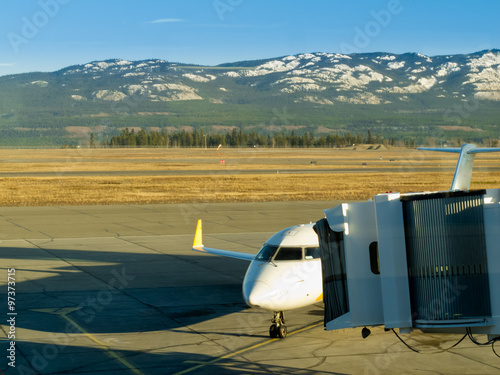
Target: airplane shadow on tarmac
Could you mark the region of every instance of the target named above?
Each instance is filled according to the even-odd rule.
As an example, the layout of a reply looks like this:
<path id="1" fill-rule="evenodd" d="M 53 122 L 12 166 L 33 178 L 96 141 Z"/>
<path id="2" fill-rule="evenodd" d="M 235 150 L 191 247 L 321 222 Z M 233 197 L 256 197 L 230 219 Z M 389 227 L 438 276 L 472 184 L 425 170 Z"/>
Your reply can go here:
<path id="1" fill-rule="evenodd" d="M 256 364 L 236 358 L 223 359 L 208 355 L 184 353 L 167 334 L 195 333 L 205 335 L 204 328 L 211 327 L 207 323 L 195 332 L 187 327 L 236 313 L 258 316 L 258 328 L 241 330 L 241 324 L 229 324 L 215 334 L 236 337 L 267 338 L 267 328 L 271 313 L 248 308 L 242 299 L 241 284 L 248 262 L 218 257 L 181 254 L 175 255 L 156 252 L 145 253 L 92 250 L 60 248 L 50 248 L 50 242 L 39 248 L 2 247 L 1 256 L 4 274 L 14 265 L 16 270 L 16 370 L 2 363 L 0 370 L 6 375 L 13 373 L 33 374 L 88 373 L 122 374 L 134 368 L 145 374 L 173 374 L 203 364 L 192 373 L 201 374 L 252 373 L 265 371 Z M 155 334 L 159 342 L 155 346 L 150 343 L 133 345 L 134 340 L 147 332 Z M 280 373 L 297 372 L 296 368 L 273 366 L 273 370 Z M 0 286 L 0 294 L 7 296 L 7 284 Z M 131 350 L 127 350 L 127 339 Z M 3 330 L 8 330 L 4 322 Z"/>
<path id="2" fill-rule="evenodd" d="M 128 253 L 58 249 L 8 248 L 3 247 L 2 254 L 5 274 L 11 260 L 18 265 L 22 259 L 25 266 L 16 267 L 16 281 L 16 311 L 19 316 L 15 327 L 48 332 L 63 332 L 65 325 L 55 324 L 59 315 L 66 313 L 85 328 L 94 333 L 144 332 L 149 330 L 172 329 L 248 309 L 241 294 L 241 284 L 248 262 L 208 256 Z M 2 295 L 7 296 L 7 284 L 1 287 Z M 208 269 L 204 263 L 210 264 Z"/>
<path id="3" fill-rule="evenodd" d="M 16 363 L 16 369 L 2 367 L 0 370 L 6 375 L 13 374 L 75 374 L 86 375 L 94 374 L 119 375 L 128 374 L 159 375 L 194 374 L 199 375 L 250 374 L 263 373 L 317 375 L 325 374 L 342 375 L 341 373 L 326 371 L 318 371 L 306 369 L 299 370 L 291 366 L 272 364 L 262 365 L 243 360 L 237 357 L 229 358 L 217 358 L 207 355 L 177 352 L 161 353 L 151 353 L 135 351 L 116 351 L 112 352 L 108 350 L 74 346 L 56 346 L 48 344 L 38 344 L 23 342 L 23 358 Z"/>

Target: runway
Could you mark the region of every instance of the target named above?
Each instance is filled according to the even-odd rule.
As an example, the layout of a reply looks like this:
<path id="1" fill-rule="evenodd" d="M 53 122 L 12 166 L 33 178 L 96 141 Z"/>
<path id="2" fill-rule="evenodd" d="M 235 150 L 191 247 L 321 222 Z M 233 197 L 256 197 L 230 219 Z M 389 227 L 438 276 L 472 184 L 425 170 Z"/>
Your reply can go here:
<path id="1" fill-rule="evenodd" d="M 159 170 L 155 171 L 143 170 L 119 171 L 70 171 L 32 172 L 0 172 L 0 178 L 25 177 L 59 177 L 63 176 L 68 177 L 101 177 L 124 176 L 130 177 L 151 176 L 214 176 L 237 175 L 282 174 L 356 174 L 379 173 L 407 173 L 409 168 L 402 166 L 398 168 L 390 169 L 382 167 L 378 168 L 320 168 L 294 169 L 281 168 L 279 169 L 232 169 L 210 170 Z M 419 172 L 424 173 L 443 172 L 443 168 L 437 167 L 423 167 L 418 169 Z M 500 167 L 477 167 L 474 171 L 481 172 L 500 172 Z M 452 172 L 454 168 L 448 168 L 447 172 Z"/>
<path id="2" fill-rule="evenodd" d="M 396 374 L 409 373 L 499 374 L 500 360 L 488 347 L 478 347 L 466 341 L 449 351 L 438 355 L 418 354 L 409 350 L 390 332 L 375 327 L 368 339 L 361 339 L 361 328 L 327 333 L 322 326 L 323 304 L 285 313 L 289 335 L 285 340 L 270 339 L 268 335 L 271 313 L 248 308 L 241 297 L 241 285 L 248 262 L 195 253 L 191 249 L 196 220 L 202 218 L 204 223 L 204 242 L 208 246 L 255 253 L 274 232 L 295 224 L 315 221 L 323 217 L 322 210 L 333 207 L 340 202 L 277 202 L 273 203 L 203 204 L 13 208 L 0 208 L 0 292 L 3 317 L 0 321 L 3 354 L 0 358 L 0 373 L 5 374 L 145 374 Z M 13 325 L 8 322 L 7 285 L 8 273 L 15 269 L 15 368 L 8 365 L 7 354 L 10 343 L 6 338 Z M 450 346 L 460 337 L 412 334 L 408 338 L 412 344 L 429 352 L 436 351 L 440 339 L 442 349 Z"/>

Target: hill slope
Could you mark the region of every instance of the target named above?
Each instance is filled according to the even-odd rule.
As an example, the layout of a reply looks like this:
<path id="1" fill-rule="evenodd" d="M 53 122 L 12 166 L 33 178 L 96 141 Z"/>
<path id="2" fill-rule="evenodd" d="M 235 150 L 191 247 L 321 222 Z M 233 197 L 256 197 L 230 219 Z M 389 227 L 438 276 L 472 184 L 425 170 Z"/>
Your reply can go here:
<path id="1" fill-rule="evenodd" d="M 448 137 L 453 136 L 469 138 L 497 137 L 500 111 L 500 51 L 493 50 L 464 55 L 430 57 L 412 53 L 398 55 L 386 53 L 352 54 L 309 53 L 264 60 L 229 63 L 214 67 L 192 66 L 152 59 L 143 61 L 109 60 L 73 66 L 52 73 L 31 73 L 0 77 L 0 127 L 3 133 L 2 143 L 60 144 L 87 138 L 91 130 L 99 139 L 108 137 L 124 127 L 164 130 L 202 128 L 206 131 L 222 131 L 236 126 L 261 132 L 288 131 L 326 133 L 334 131 L 365 132 L 369 129 L 386 137 Z"/>

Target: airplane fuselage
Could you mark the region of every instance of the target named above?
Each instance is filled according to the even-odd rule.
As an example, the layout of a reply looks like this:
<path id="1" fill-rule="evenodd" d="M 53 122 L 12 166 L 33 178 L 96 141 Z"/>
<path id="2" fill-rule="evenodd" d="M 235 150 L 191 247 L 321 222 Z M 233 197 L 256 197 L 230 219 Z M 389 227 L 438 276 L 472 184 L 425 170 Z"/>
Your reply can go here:
<path id="1" fill-rule="evenodd" d="M 267 241 L 248 267 L 243 284 L 243 296 L 247 305 L 273 311 L 284 311 L 307 306 L 322 300 L 322 274 L 318 240 L 312 224 L 303 224 L 287 228 L 275 234 Z"/>
<path id="2" fill-rule="evenodd" d="M 246 303 L 250 306 L 272 311 L 282 311 L 300 308 L 313 304 L 322 300 L 322 284 L 321 259 L 312 259 L 314 260 L 292 261 L 277 261 L 273 263 L 256 260 L 252 261 L 247 271 L 243 284 L 243 296 Z"/>

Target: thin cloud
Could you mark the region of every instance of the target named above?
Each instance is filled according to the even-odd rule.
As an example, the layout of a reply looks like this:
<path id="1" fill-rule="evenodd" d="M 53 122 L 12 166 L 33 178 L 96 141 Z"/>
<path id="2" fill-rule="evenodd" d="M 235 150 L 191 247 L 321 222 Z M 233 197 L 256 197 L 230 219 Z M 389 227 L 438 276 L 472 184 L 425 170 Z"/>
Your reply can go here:
<path id="1" fill-rule="evenodd" d="M 194 27 L 207 28 L 222 28 L 245 29 L 272 29 L 281 28 L 285 26 L 282 24 L 269 24 L 265 25 L 253 24 L 236 24 L 218 23 L 214 23 L 212 24 L 200 24 L 194 25 Z"/>
<path id="2" fill-rule="evenodd" d="M 16 65 L 15 63 L 0 63 L 0 67 L 10 67 Z"/>
<path id="3" fill-rule="evenodd" d="M 151 24 L 169 23 L 185 22 L 185 20 L 184 19 L 172 18 L 168 18 L 164 19 L 158 19 L 146 22 L 146 23 Z"/>

